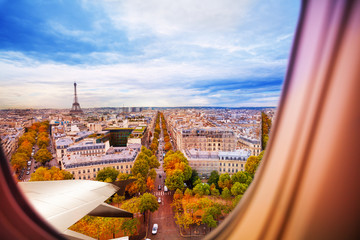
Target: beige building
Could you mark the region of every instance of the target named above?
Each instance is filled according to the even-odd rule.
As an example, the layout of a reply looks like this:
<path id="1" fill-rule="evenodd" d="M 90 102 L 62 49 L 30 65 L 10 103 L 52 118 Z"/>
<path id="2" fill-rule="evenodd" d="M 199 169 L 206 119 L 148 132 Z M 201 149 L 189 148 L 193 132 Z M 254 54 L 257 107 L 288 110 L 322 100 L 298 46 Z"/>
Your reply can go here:
<path id="1" fill-rule="evenodd" d="M 222 128 L 212 128 L 202 128 L 184 129 L 180 130 L 180 134 L 176 134 L 176 138 L 177 149 L 183 150 L 188 149 L 196 149 L 202 151 L 210 151 L 208 152 L 215 151 L 213 152 L 220 151 L 234 151 L 236 147 L 236 138 L 234 132 L 230 130 Z"/>
<path id="2" fill-rule="evenodd" d="M 245 171 L 245 165 L 247 160 L 250 155 L 250 151 L 240 150 L 230 152 L 224 151 L 214 152 L 198 151 L 194 149 L 189 150 L 185 150 L 184 154 L 187 158 L 192 169 L 194 169 L 198 172 L 200 177 L 209 177 L 212 171 L 216 170 L 219 174 L 226 173 L 232 175 L 237 172 L 241 171 Z"/>
<path id="3" fill-rule="evenodd" d="M 118 153 L 105 155 L 91 156 L 70 155 L 64 156 L 61 162 L 62 168 L 63 169 L 73 174 L 74 179 L 95 179 L 99 171 L 107 167 L 111 167 L 117 170 L 122 173 L 131 173 L 131 169 L 136 158 L 138 151 L 131 149 L 126 149 Z"/>
<path id="4" fill-rule="evenodd" d="M 260 154 L 261 150 L 261 142 L 260 140 L 250 139 L 243 137 L 239 137 L 238 140 L 238 142 L 241 148 L 246 148 L 250 150 L 251 151 L 251 155 L 256 156 L 258 156 Z"/>

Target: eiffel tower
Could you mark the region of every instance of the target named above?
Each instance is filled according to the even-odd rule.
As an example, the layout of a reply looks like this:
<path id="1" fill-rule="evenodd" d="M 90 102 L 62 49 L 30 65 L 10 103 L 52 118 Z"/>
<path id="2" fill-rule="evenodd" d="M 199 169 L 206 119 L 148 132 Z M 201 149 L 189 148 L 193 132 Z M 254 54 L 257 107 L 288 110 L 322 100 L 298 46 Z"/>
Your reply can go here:
<path id="1" fill-rule="evenodd" d="M 80 109 L 80 104 L 78 102 L 76 87 L 77 85 L 75 81 L 74 84 L 74 102 L 72 106 L 72 109 L 70 110 L 70 114 L 82 114 L 83 112 L 81 108 Z"/>

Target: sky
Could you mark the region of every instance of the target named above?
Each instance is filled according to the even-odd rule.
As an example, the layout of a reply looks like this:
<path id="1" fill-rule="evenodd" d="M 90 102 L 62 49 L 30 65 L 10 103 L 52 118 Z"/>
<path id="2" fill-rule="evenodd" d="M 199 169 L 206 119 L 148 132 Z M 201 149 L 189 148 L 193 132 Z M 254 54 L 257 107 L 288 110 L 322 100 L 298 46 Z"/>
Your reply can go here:
<path id="1" fill-rule="evenodd" d="M 296 1 L 280 0 L 179 0 L 175 1 L 167 0 L 92 0 L 0 0 L 0 108 L 71 108 L 73 100 L 73 83 L 77 83 L 78 97 L 81 107 L 119 107 L 126 106 L 165 107 L 188 106 L 248 107 L 277 106 L 280 96 L 300 9 L 300 3 Z"/>

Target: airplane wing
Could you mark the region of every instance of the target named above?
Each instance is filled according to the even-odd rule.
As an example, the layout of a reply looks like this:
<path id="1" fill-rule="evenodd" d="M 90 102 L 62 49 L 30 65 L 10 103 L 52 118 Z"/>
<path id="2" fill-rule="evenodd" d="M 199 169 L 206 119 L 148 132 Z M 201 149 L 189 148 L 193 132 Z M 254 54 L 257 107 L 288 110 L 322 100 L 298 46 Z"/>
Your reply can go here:
<path id="1" fill-rule="evenodd" d="M 20 187 L 32 206 L 36 209 L 39 214 L 44 218 L 56 229 L 62 234 L 65 235 L 71 230 L 66 229 L 74 224 L 84 216 L 88 214 L 94 216 L 123 217 L 133 217 L 132 213 L 116 208 L 104 203 L 104 201 L 120 189 L 118 187 L 110 183 L 86 180 L 61 180 L 57 181 L 18 182 Z"/>

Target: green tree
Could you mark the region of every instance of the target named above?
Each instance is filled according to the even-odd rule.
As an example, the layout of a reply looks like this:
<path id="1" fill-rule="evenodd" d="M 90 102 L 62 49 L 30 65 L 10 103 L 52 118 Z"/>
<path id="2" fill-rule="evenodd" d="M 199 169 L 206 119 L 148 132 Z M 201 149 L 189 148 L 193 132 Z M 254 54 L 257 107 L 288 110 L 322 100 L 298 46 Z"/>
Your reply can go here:
<path id="1" fill-rule="evenodd" d="M 38 162 L 39 162 L 44 165 L 45 163 L 50 161 L 52 158 L 52 156 L 50 152 L 45 148 L 46 149 L 39 149 L 34 156 L 34 159 Z"/>
<path id="2" fill-rule="evenodd" d="M 148 211 L 155 212 L 159 207 L 159 203 L 157 202 L 157 198 L 153 195 L 149 193 L 145 193 L 141 196 L 139 208 L 140 212 L 144 213 L 144 222 L 145 220 L 145 213 Z"/>
<path id="3" fill-rule="evenodd" d="M 132 173 L 135 175 L 140 174 L 145 178 L 147 177 L 149 170 L 149 164 L 147 160 L 146 160 L 144 155 L 140 155 L 139 153 L 139 155 L 136 159 L 132 168 Z"/>
<path id="4" fill-rule="evenodd" d="M 115 181 L 116 180 L 118 175 L 119 175 L 119 171 L 118 171 L 115 169 L 110 167 L 106 167 L 98 172 L 96 179 L 98 181 L 103 181 L 103 182 L 108 178 L 109 178 L 113 181 Z"/>
<path id="5" fill-rule="evenodd" d="M 226 187 L 225 187 L 222 192 L 221 194 L 222 198 L 227 199 L 231 197 L 231 195 L 230 190 Z"/>
<path id="6" fill-rule="evenodd" d="M 199 183 L 201 184 L 197 184 L 194 188 L 193 191 L 196 195 L 200 197 L 204 195 L 209 195 L 210 193 L 210 186 L 208 184 L 204 183 Z"/>
<path id="7" fill-rule="evenodd" d="M 232 183 L 238 182 L 241 183 L 246 183 L 248 182 L 248 178 L 250 178 L 250 183 L 252 179 L 252 178 L 249 173 L 241 171 L 239 172 L 238 172 L 231 176 Z"/>
<path id="8" fill-rule="evenodd" d="M 231 180 L 230 175 L 228 173 L 224 173 L 219 176 L 218 186 L 223 189 L 226 187 L 227 188 L 231 188 L 232 183 Z"/>
<path id="9" fill-rule="evenodd" d="M 184 187 L 184 179 L 185 181 L 184 175 L 182 171 L 178 169 L 175 170 L 170 173 L 172 174 L 168 174 L 167 178 L 165 180 L 165 184 L 168 188 L 170 190 L 183 189 Z"/>
<path id="10" fill-rule="evenodd" d="M 232 208 L 236 208 L 235 207 L 241 199 L 243 195 L 239 195 L 235 196 L 235 197 L 232 201 Z"/>
<path id="11" fill-rule="evenodd" d="M 220 194 L 219 190 L 217 189 L 214 183 L 212 183 L 210 187 L 210 191 L 212 196 L 219 196 Z"/>
<path id="12" fill-rule="evenodd" d="M 215 184 L 216 188 L 219 188 L 218 183 L 219 179 L 219 175 L 217 171 L 213 170 L 215 171 L 212 171 L 208 180 L 207 183 L 211 185 L 211 184 Z"/>
<path id="13" fill-rule="evenodd" d="M 241 195 L 244 194 L 248 186 L 249 185 L 247 185 L 243 183 L 235 182 L 233 186 L 231 188 L 231 192 L 233 196 Z"/>
<path id="14" fill-rule="evenodd" d="M 139 220 L 137 218 L 134 218 L 130 219 L 125 219 L 121 225 L 121 230 L 123 230 L 125 235 L 129 235 L 130 236 L 134 235 L 137 231 L 137 225 L 139 224 Z"/>

